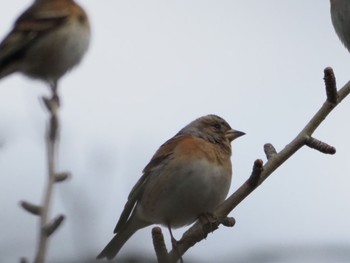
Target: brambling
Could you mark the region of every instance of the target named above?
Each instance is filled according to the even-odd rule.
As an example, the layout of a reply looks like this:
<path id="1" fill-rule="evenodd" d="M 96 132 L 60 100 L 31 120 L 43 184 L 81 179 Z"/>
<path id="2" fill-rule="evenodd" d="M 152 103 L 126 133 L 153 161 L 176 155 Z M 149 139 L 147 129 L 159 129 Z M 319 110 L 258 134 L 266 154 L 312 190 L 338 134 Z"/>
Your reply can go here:
<path id="1" fill-rule="evenodd" d="M 339 38 L 347 49 L 350 51 L 350 1 L 348 0 L 330 0 L 330 6 L 332 23 L 335 30 Z"/>
<path id="2" fill-rule="evenodd" d="M 78 64 L 87 50 L 90 42 L 90 27 L 88 18 L 84 10 L 72 0 L 36 0 L 16 21 L 12 30 L 5 38 L 0 45 L 0 79 L 9 75 L 15 72 L 20 72 L 32 78 L 40 79 L 48 83 L 55 93 L 57 87 L 57 82 L 64 74 Z"/>
<path id="3" fill-rule="evenodd" d="M 176 135 L 161 146 L 144 169 L 143 174 L 131 191 L 118 222 L 114 230 L 115 235 L 112 239 L 97 257 L 110 259 L 114 258 L 126 241 L 138 230 L 153 224 L 160 224 L 168 227 L 172 240 L 176 240 L 172 236 L 171 229 L 191 224 L 201 215 L 213 212 L 218 205 L 225 200 L 230 187 L 232 174 L 231 159 L 231 142 L 246 133 L 233 130 L 225 120 L 215 115 L 207 115 L 193 121 L 182 129 Z"/>

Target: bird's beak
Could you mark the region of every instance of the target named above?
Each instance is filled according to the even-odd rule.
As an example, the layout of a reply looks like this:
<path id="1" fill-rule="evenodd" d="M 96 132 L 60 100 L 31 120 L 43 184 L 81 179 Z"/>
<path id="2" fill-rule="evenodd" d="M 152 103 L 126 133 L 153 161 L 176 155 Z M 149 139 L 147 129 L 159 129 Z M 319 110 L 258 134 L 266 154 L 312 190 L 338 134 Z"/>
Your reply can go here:
<path id="1" fill-rule="evenodd" d="M 225 136 L 230 142 L 237 138 L 242 136 L 246 134 L 243 132 L 231 129 L 232 130 L 228 130 L 225 135 Z"/>

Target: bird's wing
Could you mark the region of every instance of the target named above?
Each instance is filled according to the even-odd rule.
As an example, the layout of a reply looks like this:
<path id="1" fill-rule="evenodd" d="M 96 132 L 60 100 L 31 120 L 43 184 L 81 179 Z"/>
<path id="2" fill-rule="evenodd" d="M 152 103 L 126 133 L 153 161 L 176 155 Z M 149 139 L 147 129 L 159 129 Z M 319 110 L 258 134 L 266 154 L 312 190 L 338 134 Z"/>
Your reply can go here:
<path id="1" fill-rule="evenodd" d="M 13 29 L 5 38 L 0 45 L 0 69 L 6 66 L 9 62 L 17 59 L 24 55 L 28 47 L 38 39 L 41 35 L 45 34 L 58 27 L 67 20 L 70 14 L 69 8 L 64 8 L 57 6 L 51 2 L 47 3 L 35 4 L 25 11 L 16 21 Z"/>
<path id="2" fill-rule="evenodd" d="M 169 162 L 172 158 L 179 141 L 185 139 L 183 138 L 189 136 L 177 136 L 172 138 L 162 145 L 157 151 L 143 171 L 143 174 L 132 189 L 129 195 L 123 211 L 115 228 L 114 233 L 119 232 L 128 221 L 131 216 L 134 209 L 137 203 L 140 199 L 144 190 L 144 187 L 148 180 L 151 175 L 152 177 L 152 172 L 159 169 L 163 169 Z"/>

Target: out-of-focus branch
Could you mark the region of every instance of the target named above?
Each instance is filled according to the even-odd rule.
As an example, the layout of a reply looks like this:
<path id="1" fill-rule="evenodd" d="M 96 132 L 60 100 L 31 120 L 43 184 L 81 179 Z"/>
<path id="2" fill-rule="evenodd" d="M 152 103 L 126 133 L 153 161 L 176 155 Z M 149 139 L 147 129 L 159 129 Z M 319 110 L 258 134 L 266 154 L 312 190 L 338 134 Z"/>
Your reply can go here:
<path id="1" fill-rule="evenodd" d="M 20 204 L 24 210 L 25 209 L 28 212 L 34 215 L 36 215 L 40 216 L 42 211 L 42 207 L 37 205 L 35 205 L 26 201 L 21 201 Z"/>
<path id="2" fill-rule="evenodd" d="M 46 229 L 49 222 L 49 211 L 53 192 L 53 188 L 55 181 L 55 163 L 56 145 L 58 137 L 59 127 L 59 120 L 57 114 L 58 109 L 59 105 L 57 97 L 53 95 L 50 99 L 44 97 L 43 100 L 46 107 L 50 115 L 49 124 L 47 129 L 46 140 L 47 150 L 48 172 L 48 178 L 46 187 L 46 191 L 44 195 L 44 199 L 42 207 L 42 212 L 40 218 L 40 224 L 39 241 L 38 248 L 35 260 L 35 263 L 44 263 L 45 259 L 48 242 L 49 235 Z"/>
<path id="3" fill-rule="evenodd" d="M 49 218 L 50 207 L 53 194 L 53 188 L 55 183 L 64 181 L 69 177 L 69 173 L 56 173 L 56 155 L 59 133 L 59 120 L 58 116 L 59 102 L 59 98 L 56 92 L 53 91 L 51 98 L 43 97 L 44 104 L 49 113 L 49 120 L 46 133 L 47 160 L 48 176 L 42 205 L 35 205 L 26 201 L 21 201 L 20 205 L 29 213 L 39 216 L 40 220 L 39 238 L 37 250 L 34 263 L 44 263 L 48 244 L 48 240 L 51 234 L 55 232 L 64 220 L 64 215 L 60 215 L 51 220 Z M 22 257 L 21 262 L 27 262 L 27 260 Z"/>
<path id="4" fill-rule="evenodd" d="M 252 173 L 249 179 L 216 209 L 215 215 L 218 220 L 214 223 L 213 231 L 220 225 L 230 212 L 250 194 L 260 185 L 279 167 L 303 146 L 307 146 L 323 153 L 331 154 L 335 154 L 335 148 L 312 137 L 313 133 L 329 114 L 350 92 L 350 81 L 337 93 L 336 80 L 332 69 L 328 67 L 324 71 L 324 78 L 325 82 L 327 99 L 315 115 L 296 137 L 284 149 L 277 153 L 272 144 L 265 144 L 264 150 L 268 160 L 264 166 L 262 160 L 256 160 L 254 164 Z M 169 252 L 168 262 L 175 262 L 191 247 L 205 238 L 210 231 L 203 227 L 199 220 L 193 226 L 184 233 L 176 248 L 177 252 L 173 250 Z"/>

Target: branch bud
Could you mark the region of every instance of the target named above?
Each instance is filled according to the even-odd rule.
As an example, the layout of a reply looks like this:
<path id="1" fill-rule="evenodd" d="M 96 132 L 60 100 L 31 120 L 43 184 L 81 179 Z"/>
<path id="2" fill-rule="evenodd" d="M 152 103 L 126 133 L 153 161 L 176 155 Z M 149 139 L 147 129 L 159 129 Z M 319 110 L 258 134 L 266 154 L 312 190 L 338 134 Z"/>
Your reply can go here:
<path id="1" fill-rule="evenodd" d="M 328 143 L 323 142 L 312 137 L 310 137 L 310 138 L 306 140 L 305 144 L 309 147 L 316 150 L 320 151 L 322 153 L 328 154 L 332 154 L 332 155 L 336 153 L 336 148 L 332 146 L 327 144 Z"/>
<path id="2" fill-rule="evenodd" d="M 257 187 L 260 180 L 261 174 L 263 170 L 263 161 L 261 159 L 257 159 L 254 163 L 251 176 L 250 177 L 248 181 L 250 186 L 255 188 L 256 187 Z"/>
<path id="3" fill-rule="evenodd" d="M 338 97 L 336 83 L 336 79 L 332 68 L 331 67 L 327 67 L 324 71 L 324 80 L 326 89 L 327 101 L 331 103 L 336 104 L 338 100 Z"/>
<path id="4" fill-rule="evenodd" d="M 264 145 L 264 150 L 266 157 L 268 160 L 273 157 L 273 156 L 277 154 L 277 152 L 273 145 L 270 143 L 268 143 Z"/>
<path id="5" fill-rule="evenodd" d="M 61 172 L 63 173 L 59 173 L 55 174 L 55 175 L 54 179 L 56 183 L 65 181 L 66 180 L 71 177 L 71 174 L 68 172 Z"/>
<path id="6" fill-rule="evenodd" d="M 35 205 L 26 201 L 21 201 L 20 204 L 23 209 L 30 213 L 34 215 L 40 215 L 42 210 L 42 207 L 37 205 Z"/>
<path id="7" fill-rule="evenodd" d="M 44 231 L 47 236 L 49 236 L 58 229 L 58 228 L 62 223 L 64 220 L 64 215 L 60 215 L 55 218 L 49 223 L 44 227 Z"/>
<path id="8" fill-rule="evenodd" d="M 227 217 L 223 219 L 221 223 L 223 225 L 227 227 L 232 227 L 234 226 L 236 222 L 234 218 L 232 217 Z"/>

